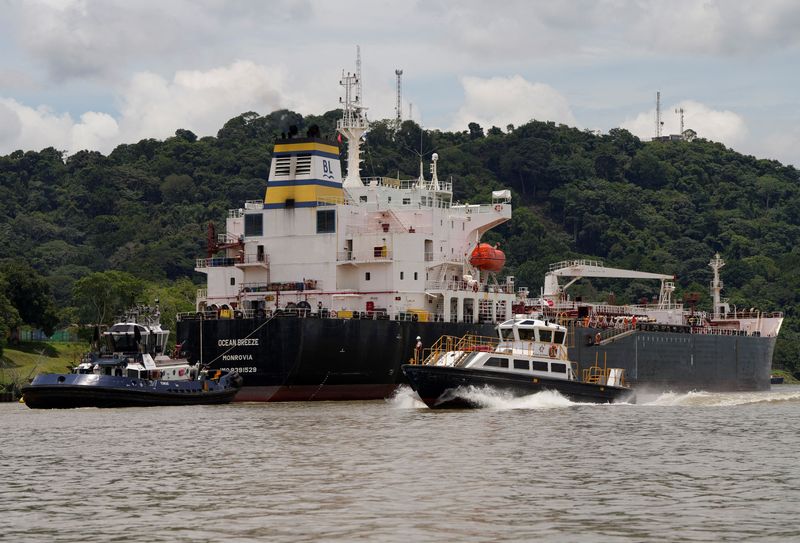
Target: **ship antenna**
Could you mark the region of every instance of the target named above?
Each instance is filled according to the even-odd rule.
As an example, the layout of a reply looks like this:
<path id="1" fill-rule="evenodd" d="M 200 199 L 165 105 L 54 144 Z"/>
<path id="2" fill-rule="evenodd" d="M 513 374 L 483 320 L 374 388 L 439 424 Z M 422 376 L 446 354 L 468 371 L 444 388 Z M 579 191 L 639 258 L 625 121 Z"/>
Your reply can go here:
<path id="1" fill-rule="evenodd" d="M 356 74 L 352 74 L 343 72 L 340 83 L 344 88 L 344 98 L 339 98 L 343 106 L 343 117 L 337 123 L 337 129 L 347 140 L 347 175 L 343 183 L 344 188 L 364 187 L 360 174 L 361 153 L 362 137 L 369 127 L 365 112 L 366 108 L 362 104 L 361 62 L 360 47 L 357 46 Z"/>

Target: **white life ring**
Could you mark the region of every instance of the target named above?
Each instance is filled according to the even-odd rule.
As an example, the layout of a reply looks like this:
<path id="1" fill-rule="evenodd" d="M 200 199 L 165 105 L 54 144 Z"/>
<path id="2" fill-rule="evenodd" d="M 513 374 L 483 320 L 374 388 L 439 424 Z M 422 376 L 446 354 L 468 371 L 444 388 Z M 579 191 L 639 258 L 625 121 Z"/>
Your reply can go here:
<path id="1" fill-rule="evenodd" d="M 494 206 L 494 210 L 498 212 L 502 211 L 503 207 L 501 204 L 497 204 Z"/>

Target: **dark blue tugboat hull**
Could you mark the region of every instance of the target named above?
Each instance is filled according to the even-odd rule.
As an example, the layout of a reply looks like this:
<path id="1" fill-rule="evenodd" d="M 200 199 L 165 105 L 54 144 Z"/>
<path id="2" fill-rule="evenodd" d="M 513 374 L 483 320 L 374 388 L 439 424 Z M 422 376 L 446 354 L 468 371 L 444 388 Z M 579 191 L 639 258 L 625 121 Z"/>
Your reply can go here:
<path id="1" fill-rule="evenodd" d="M 23 400 L 28 407 L 46 409 L 55 408 L 102 407 L 133 407 L 222 404 L 231 402 L 241 387 L 241 377 L 234 373 L 223 376 L 218 380 L 192 381 L 154 381 L 115 376 L 76 374 L 43 374 L 36 377 L 31 384 L 22 387 Z"/>

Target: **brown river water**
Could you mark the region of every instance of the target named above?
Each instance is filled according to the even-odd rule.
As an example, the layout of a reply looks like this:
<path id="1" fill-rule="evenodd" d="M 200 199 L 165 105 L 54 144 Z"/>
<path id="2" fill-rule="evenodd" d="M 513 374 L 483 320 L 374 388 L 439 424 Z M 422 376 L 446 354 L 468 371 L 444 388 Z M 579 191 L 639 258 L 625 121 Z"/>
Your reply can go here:
<path id="1" fill-rule="evenodd" d="M 549 392 L 512 400 L 477 391 L 487 409 L 431 412 L 404 388 L 392 399 L 378 402 L 254 404 L 190 407 L 125 409 L 31 410 L 21 404 L 0 404 L 0 541 L 397 541 L 800 541 L 800 387 L 785 385 L 760 393 L 639 394 L 637 405 L 580 405 Z"/>

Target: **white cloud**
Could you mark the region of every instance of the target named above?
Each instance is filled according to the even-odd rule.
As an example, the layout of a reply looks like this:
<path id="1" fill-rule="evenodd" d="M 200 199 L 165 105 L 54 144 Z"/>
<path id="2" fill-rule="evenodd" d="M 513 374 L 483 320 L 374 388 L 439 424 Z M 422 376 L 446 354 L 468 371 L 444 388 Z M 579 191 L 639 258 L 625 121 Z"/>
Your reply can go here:
<path id="1" fill-rule="evenodd" d="M 120 123 L 121 133 L 125 141 L 134 141 L 147 137 L 163 138 L 171 135 L 178 128 L 190 129 L 200 135 L 213 135 L 229 119 L 245 111 L 254 111 L 265 114 L 277 109 L 298 105 L 284 100 L 286 78 L 283 70 L 240 60 L 224 67 L 203 71 L 178 71 L 170 81 L 151 73 L 137 73 L 121 98 L 121 114 Z"/>
<path id="2" fill-rule="evenodd" d="M 686 100 L 662 109 L 662 134 L 667 135 L 680 133 L 680 119 L 675 110 L 679 108 L 684 108 L 684 128 L 694 130 L 699 137 L 723 143 L 730 146 L 738 145 L 744 141 L 748 133 L 746 122 L 742 116 L 732 111 L 726 110 L 715 110 L 704 104 L 690 100 Z M 648 140 L 655 135 L 655 109 L 640 113 L 633 118 L 626 119 L 620 126 L 628 130 L 642 139 Z"/>
<path id="3" fill-rule="evenodd" d="M 59 114 L 44 106 L 33 108 L 9 99 L 0 99 L 0 152 L 6 153 L 16 149 L 39 149 L 50 146 L 65 150 L 70 154 L 83 149 L 90 149 L 108 153 L 118 144 L 152 137 L 162 139 L 170 136 L 179 128 L 189 129 L 200 135 L 214 135 L 228 119 L 247 111 L 254 111 L 265 114 L 280 108 L 305 109 L 301 94 L 290 100 L 284 100 L 286 79 L 283 69 L 263 66 L 249 61 L 236 61 L 230 65 L 205 71 L 178 71 L 170 81 L 152 73 L 136 73 L 120 95 L 120 113 L 117 119 L 106 113 L 87 111 L 76 121 L 67 113 Z"/>
<path id="4" fill-rule="evenodd" d="M 519 75 L 507 78 L 499 77 L 485 79 L 474 77 L 465 77 L 461 79 L 465 94 L 465 102 L 456 113 L 451 126 L 452 130 L 465 130 L 469 122 L 476 122 L 485 128 L 496 126 L 504 129 L 509 124 L 519 125 L 534 120 L 548 120 L 574 125 L 575 119 L 565 98 L 553 88 L 543 83 L 530 83 Z"/>

